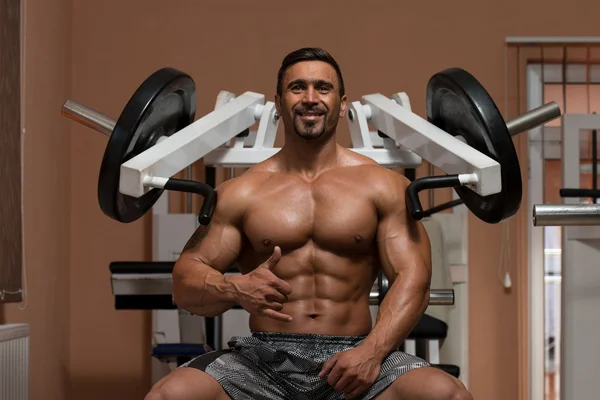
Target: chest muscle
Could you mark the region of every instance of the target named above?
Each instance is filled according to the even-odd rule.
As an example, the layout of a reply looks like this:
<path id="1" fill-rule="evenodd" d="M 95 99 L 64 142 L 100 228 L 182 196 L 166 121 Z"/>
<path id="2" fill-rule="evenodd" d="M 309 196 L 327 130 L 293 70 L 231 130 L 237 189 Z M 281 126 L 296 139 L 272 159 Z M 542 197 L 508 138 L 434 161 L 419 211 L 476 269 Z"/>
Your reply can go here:
<path id="1" fill-rule="evenodd" d="M 276 245 L 288 250 L 297 249 L 311 242 L 322 249 L 344 254 L 369 249 L 375 237 L 377 225 L 377 215 L 371 200 L 358 190 L 347 190 L 342 186 L 326 182 L 299 185 L 267 195 L 250 208 L 244 227 L 245 233 L 256 252 L 268 252 Z"/>

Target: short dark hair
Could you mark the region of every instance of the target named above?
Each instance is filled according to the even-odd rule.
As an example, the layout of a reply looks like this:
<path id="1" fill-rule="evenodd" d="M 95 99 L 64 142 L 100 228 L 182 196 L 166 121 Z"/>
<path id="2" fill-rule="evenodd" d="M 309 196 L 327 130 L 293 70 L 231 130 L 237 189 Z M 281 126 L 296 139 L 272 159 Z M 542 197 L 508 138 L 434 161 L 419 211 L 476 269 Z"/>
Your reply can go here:
<path id="1" fill-rule="evenodd" d="M 345 90 L 344 83 L 340 67 L 339 66 L 333 56 L 323 49 L 319 48 L 314 48 L 306 47 L 294 51 L 285 56 L 278 73 L 277 82 L 277 94 L 282 95 L 282 82 L 285 71 L 291 66 L 299 62 L 306 61 L 321 61 L 330 64 L 336 71 L 339 83 L 339 91 L 340 97 L 345 96 Z"/>

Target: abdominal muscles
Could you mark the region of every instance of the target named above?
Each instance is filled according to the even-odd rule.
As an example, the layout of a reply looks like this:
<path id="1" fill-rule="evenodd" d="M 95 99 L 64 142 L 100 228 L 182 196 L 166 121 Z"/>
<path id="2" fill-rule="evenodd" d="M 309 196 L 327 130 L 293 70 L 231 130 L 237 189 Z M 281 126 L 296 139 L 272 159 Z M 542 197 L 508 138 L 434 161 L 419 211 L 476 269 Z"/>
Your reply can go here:
<path id="1" fill-rule="evenodd" d="M 290 322 L 281 322 L 270 317 L 250 316 L 250 330 L 257 331 L 308 333 L 330 335 L 367 335 L 373 325 L 369 305 L 369 296 L 374 278 L 373 259 L 362 252 L 350 256 L 346 255 L 342 256 L 330 252 L 316 249 L 314 245 L 310 244 L 284 255 L 273 272 L 291 285 L 292 291 L 281 313 L 288 314 L 294 319 Z"/>

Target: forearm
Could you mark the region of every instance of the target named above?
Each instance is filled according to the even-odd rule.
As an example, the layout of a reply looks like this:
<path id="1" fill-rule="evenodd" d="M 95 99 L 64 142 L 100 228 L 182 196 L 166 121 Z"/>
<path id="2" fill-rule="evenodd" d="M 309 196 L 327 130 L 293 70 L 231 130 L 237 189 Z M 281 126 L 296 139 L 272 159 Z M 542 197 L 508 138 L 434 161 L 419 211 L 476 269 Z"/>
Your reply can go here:
<path id="1" fill-rule="evenodd" d="M 220 315 L 230 309 L 237 304 L 235 292 L 235 288 L 230 281 L 231 277 L 222 273 L 199 261 L 181 261 L 174 270 L 173 277 L 173 294 L 175 302 L 179 308 L 184 309 L 196 315 L 211 317 Z"/>
<path id="2" fill-rule="evenodd" d="M 377 358 L 382 360 L 392 351 L 398 348 L 415 326 L 427 308 L 429 299 L 429 281 L 412 279 L 396 279 L 391 286 L 379 307 L 376 323 L 364 342 L 365 345 L 373 348 Z"/>

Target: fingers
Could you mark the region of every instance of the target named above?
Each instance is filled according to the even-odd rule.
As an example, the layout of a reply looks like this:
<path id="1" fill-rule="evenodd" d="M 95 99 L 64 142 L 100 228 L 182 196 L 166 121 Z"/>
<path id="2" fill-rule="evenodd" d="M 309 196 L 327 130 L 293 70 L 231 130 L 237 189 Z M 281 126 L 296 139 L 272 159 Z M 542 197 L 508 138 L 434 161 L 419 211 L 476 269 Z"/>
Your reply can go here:
<path id="1" fill-rule="evenodd" d="M 288 296 L 284 294 L 283 295 L 280 291 L 273 289 L 272 288 L 265 296 L 265 300 L 280 303 L 286 303 L 288 300 Z"/>
<path id="2" fill-rule="evenodd" d="M 328 359 L 325 363 L 324 363 L 320 373 L 319 372 L 319 377 L 323 378 L 324 377 L 330 374 L 334 367 L 337 359 L 337 354 Z"/>
<path id="3" fill-rule="evenodd" d="M 281 311 L 283 308 L 283 304 L 279 302 L 273 301 L 267 303 L 267 308 L 270 309 L 277 311 Z"/>
<path id="4" fill-rule="evenodd" d="M 347 374 L 348 375 L 344 375 L 333 385 L 334 391 L 335 389 L 338 393 L 343 391 L 345 392 L 350 390 L 345 388 L 350 384 L 353 384 L 353 378 L 352 376 Z"/>
<path id="5" fill-rule="evenodd" d="M 262 314 L 271 318 L 284 322 L 291 322 L 293 318 L 289 315 L 281 313 L 269 308 L 266 308 L 262 310 Z"/>
<path id="6" fill-rule="evenodd" d="M 272 255 L 261 265 L 271 270 L 277 265 L 281 258 L 281 250 L 279 246 L 275 246 Z"/>
<path id="7" fill-rule="evenodd" d="M 285 281 L 278 278 L 277 278 L 272 281 L 271 282 L 271 286 L 275 288 L 280 293 L 286 296 L 290 295 L 292 291 L 291 286 L 290 284 Z"/>
<path id="8" fill-rule="evenodd" d="M 272 276 L 273 279 L 270 281 L 270 285 L 276 289 L 284 295 L 289 295 L 292 291 L 291 286 L 287 282 L 283 280 L 278 278 L 274 273 Z M 281 259 L 281 249 L 279 246 L 275 246 L 272 254 L 261 266 L 268 269 L 272 272 L 275 267 Z"/>

